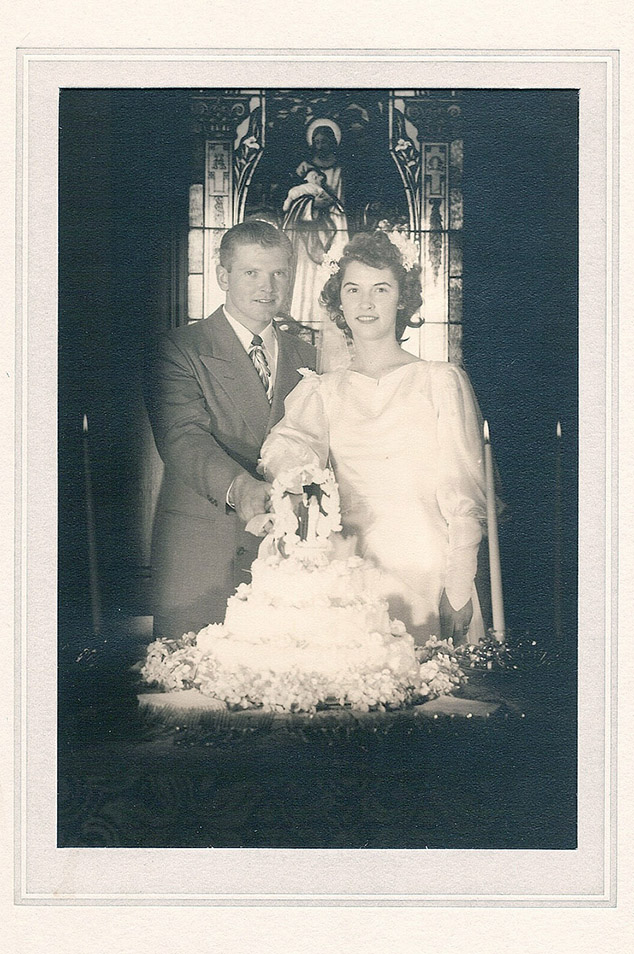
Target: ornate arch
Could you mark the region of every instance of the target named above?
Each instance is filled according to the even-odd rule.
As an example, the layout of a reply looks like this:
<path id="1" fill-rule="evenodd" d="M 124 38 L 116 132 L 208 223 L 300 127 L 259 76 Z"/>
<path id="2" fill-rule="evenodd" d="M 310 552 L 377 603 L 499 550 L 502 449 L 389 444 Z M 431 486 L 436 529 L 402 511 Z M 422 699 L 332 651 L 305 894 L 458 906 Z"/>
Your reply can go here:
<path id="1" fill-rule="evenodd" d="M 424 286 L 423 329 L 411 335 L 408 347 L 425 357 L 461 361 L 462 295 L 462 109 L 459 90 L 394 90 L 205 90 L 192 94 L 193 171 L 190 192 L 188 257 L 188 320 L 195 320 L 209 314 L 222 299 L 214 279 L 217 249 L 224 230 L 254 213 L 280 225 L 282 201 L 299 161 L 306 156 L 305 130 L 310 122 L 326 116 L 342 128 L 342 160 L 347 164 L 351 230 L 374 226 L 382 216 L 407 229 L 420 244 Z"/>

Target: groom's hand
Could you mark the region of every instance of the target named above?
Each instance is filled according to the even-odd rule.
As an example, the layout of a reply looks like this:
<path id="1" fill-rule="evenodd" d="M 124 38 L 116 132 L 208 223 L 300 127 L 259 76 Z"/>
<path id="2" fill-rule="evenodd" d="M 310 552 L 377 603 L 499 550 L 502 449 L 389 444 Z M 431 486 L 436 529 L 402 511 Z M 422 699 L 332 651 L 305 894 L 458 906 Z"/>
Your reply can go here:
<path id="1" fill-rule="evenodd" d="M 246 523 L 253 517 L 268 512 L 270 497 L 271 483 L 255 479 L 250 474 L 243 472 L 234 479 L 229 492 L 229 502 L 236 512 L 240 520 Z"/>
<path id="2" fill-rule="evenodd" d="M 439 609 L 441 636 L 442 639 L 452 638 L 455 646 L 466 642 L 467 633 L 473 613 L 473 608 L 471 598 L 460 610 L 455 610 L 450 603 L 445 591 L 443 589 Z"/>

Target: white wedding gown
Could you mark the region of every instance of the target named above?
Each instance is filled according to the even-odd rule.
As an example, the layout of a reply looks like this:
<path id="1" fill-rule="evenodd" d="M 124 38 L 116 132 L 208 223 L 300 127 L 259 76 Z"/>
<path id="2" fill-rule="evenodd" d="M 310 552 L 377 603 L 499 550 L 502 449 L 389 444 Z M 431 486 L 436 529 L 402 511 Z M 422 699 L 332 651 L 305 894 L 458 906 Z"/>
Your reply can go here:
<path id="1" fill-rule="evenodd" d="M 487 512 L 480 411 L 468 378 L 460 368 L 444 362 L 419 361 L 398 367 L 378 380 L 347 369 L 319 375 L 309 371 L 286 400 L 284 417 L 263 443 L 260 467 L 268 480 L 297 465 L 322 468 L 330 461 L 339 485 L 344 536 L 356 535 L 356 551 L 382 569 L 382 594 L 389 600 L 391 616 L 401 619 L 419 644 L 432 634 L 439 635 L 438 607 L 443 587 L 453 607 L 459 609 L 472 597 L 475 609 L 468 640 L 477 641 L 484 632 L 474 584 L 478 549 Z"/>

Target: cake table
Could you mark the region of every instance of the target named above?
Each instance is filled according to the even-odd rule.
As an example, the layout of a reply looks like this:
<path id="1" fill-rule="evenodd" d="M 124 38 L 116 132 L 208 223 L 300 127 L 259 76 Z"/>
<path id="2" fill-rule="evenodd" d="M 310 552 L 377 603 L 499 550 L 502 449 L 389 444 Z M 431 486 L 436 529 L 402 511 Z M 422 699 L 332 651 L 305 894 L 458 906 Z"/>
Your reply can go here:
<path id="1" fill-rule="evenodd" d="M 97 648 L 78 654 L 79 634 L 60 652 L 59 689 L 58 846 L 306 848 L 494 848 L 570 849 L 576 846 L 575 690 L 573 674 L 566 670 L 507 676 L 476 674 L 457 697 L 444 697 L 398 712 L 376 713 L 324 710 L 311 715 L 246 712 L 215 712 L 184 719 L 139 705 L 137 695 L 144 694 L 131 667 L 143 650 L 123 621 L 113 626 Z"/>

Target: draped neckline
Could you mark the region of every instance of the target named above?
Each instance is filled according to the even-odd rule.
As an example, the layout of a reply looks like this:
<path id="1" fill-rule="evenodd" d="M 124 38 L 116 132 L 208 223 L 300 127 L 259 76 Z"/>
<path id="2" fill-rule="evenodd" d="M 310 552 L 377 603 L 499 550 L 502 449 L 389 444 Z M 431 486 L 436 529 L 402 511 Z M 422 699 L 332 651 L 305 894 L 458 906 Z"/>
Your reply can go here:
<path id="1" fill-rule="evenodd" d="M 353 374 L 360 378 L 364 379 L 379 385 L 384 380 L 401 371 L 405 368 L 423 364 L 423 360 L 419 360 L 411 362 L 406 362 L 381 374 L 378 378 L 352 369 L 347 369 L 349 374 Z"/>

